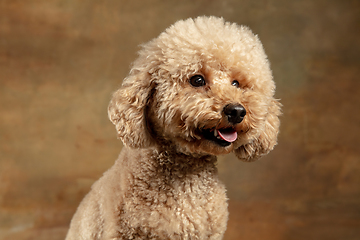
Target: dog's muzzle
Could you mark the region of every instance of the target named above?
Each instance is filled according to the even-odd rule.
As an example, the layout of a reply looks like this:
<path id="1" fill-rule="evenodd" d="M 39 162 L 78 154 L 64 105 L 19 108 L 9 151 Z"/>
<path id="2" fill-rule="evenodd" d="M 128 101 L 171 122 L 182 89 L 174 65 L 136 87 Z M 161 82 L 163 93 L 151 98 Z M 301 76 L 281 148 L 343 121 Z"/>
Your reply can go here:
<path id="1" fill-rule="evenodd" d="M 237 140 L 238 135 L 235 128 L 235 125 L 241 123 L 243 120 L 246 114 L 246 110 L 245 109 L 242 105 L 238 104 L 228 104 L 222 109 L 223 113 L 227 119 L 228 122 L 234 126 L 229 126 L 225 128 L 215 129 L 203 130 L 202 133 L 205 138 L 214 142 L 223 147 L 229 146 L 231 143 Z"/>

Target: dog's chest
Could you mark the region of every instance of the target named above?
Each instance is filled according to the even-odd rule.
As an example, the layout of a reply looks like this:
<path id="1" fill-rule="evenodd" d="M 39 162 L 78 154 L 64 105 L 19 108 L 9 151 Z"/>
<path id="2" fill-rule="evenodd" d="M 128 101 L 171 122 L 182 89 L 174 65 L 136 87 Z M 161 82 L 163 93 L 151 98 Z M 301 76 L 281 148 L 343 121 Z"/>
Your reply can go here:
<path id="1" fill-rule="evenodd" d="M 151 239 L 152 234 L 156 240 L 158 236 L 161 239 L 221 239 L 225 229 L 228 215 L 225 191 L 223 184 L 219 182 L 216 172 L 215 166 L 209 164 L 208 168 L 200 169 L 188 174 L 186 172 L 166 170 L 164 174 L 157 172 L 156 177 L 150 178 L 134 178 L 131 186 L 132 190 L 124 202 L 120 220 L 124 222 L 136 231 L 136 236 L 143 236 L 144 239 Z"/>

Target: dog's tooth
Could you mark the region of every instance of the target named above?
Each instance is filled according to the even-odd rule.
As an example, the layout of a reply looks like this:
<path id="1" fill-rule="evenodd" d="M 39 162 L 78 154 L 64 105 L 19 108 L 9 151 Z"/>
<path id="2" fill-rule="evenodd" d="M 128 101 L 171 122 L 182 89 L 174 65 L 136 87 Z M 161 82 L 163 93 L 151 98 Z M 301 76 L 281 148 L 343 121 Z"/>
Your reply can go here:
<path id="1" fill-rule="evenodd" d="M 216 138 L 221 140 L 221 138 L 218 132 L 219 131 L 215 129 L 214 131 L 214 135 Z"/>

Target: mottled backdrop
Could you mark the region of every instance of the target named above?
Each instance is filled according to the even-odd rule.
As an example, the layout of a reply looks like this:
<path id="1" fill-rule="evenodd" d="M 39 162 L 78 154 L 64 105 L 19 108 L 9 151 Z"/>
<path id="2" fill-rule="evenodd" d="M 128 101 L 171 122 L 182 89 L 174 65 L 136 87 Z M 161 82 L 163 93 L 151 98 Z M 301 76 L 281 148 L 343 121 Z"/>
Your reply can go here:
<path id="1" fill-rule="evenodd" d="M 360 45 L 360 1 L 312 0 L 295 1 L 279 0 L 249 0 L 199 1 L 155 0 L 142 1 L 112 0 L 106 1 L 84 0 L 1 0 L 0 8 L 0 240 L 16 239 L 57 240 L 64 239 L 71 217 L 77 206 L 94 181 L 113 164 L 123 145 L 116 138 L 115 129 L 107 118 L 107 105 L 113 91 L 119 87 L 139 49 L 138 45 L 155 37 L 168 26 L 177 20 L 200 15 L 215 15 L 250 27 L 261 39 L 271 62 L 277 88 L 276 96 L 284 104 L 279 144 L 272 153 L 255 163 L 241 163 L 232 154 L 219 159 L 219 172 L 228 189 L 230 218 L 225 239 L 230 240 L 356 240 L 360 239 Z"/>

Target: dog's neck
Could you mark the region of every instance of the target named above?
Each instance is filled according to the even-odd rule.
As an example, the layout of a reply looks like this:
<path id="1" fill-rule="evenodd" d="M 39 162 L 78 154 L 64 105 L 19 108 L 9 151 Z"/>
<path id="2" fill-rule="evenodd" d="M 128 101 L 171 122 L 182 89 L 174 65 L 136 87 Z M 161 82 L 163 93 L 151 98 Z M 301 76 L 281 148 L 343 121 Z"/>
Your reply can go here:
<path id="1" fill-rule="evenodd" d="M 195 175 L 200 175 L 205 172 L 211 175 L 217 175 L 216 163 L 217 159 L 216 156 L 209 155 L 196 157 L 177 152 L 170 148 L 158 147 L 153 147 L 145 149 L 133 149 L 127 148 L 126 151 L 136 158 L 127 161 L 129 161 L 126 165 L 131 168 L 130 172 L 138 172 L 137 176 L 146 173 L 146 177 L 152 177 L 156 179 L 162 179 L 165 181 L 182 180 L 193 177 Z"/>
<path id="2" fill-rule="evenodd" d="M 215 169 L 216 157 L 211 155 L 199 156 L 188 155 L 174 151 L 171 149 L 158 149 L 158 153 L 156 155 L 156 161 L 158 165 L 160 171 L 164 172 L 169 171 L 174 174 L 178 174 L 182 176 L 191 175 L 195 175 L 205 170 L 207 171 L 210 169 Z"/>

